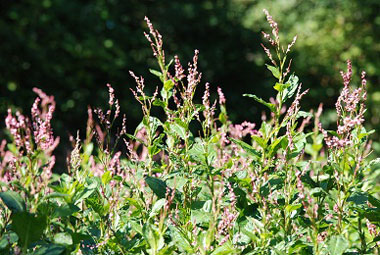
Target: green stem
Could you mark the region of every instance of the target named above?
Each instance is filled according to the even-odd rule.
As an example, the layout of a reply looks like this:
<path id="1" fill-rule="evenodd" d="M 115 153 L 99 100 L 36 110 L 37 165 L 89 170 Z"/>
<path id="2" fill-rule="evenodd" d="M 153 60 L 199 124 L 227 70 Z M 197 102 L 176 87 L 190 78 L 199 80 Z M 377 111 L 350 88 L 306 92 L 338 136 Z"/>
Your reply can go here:
<path id="1" fill-rule="evenodd" d="M 361 242 L 361 253 L 364 254 L 365 254 L 366 250 L 367 250 L 367 246 L 365 238 L 365 234 L 363 230 L 362 229 L 361 216 L 359 213 L 358 218 L 358 230 Z"/>

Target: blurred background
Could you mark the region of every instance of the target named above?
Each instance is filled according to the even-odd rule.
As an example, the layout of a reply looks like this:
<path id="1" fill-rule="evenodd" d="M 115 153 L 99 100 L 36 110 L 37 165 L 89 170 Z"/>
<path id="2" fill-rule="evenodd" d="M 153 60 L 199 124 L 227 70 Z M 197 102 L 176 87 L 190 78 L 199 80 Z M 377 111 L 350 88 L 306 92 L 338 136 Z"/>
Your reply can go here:
<path id="1" fill-rule="evenodd" d="M 148 90 L 153 90 L 160 81 L 149 73 L 149 68 L 157 68 L 150 47 L 143 34 L 147 29 L 143 16 L 148 16 L 164 38 L 164 47 L 168 58 L 178 54 L 183 64 L 191 60 L 195 48 L 200 50 L 200 69 L 203 73 L 203 84 L 208 80 L 214 93 L 218 85 L 225 91 L 230 118 L 236 123 L 246 120 L 259 123 L 263 109 L 251 99 L 243 97 L 242 93 L 252 93 L 266 99 L 274 95 L 273 82 L 270 72 L 266 70 L 264 63 L 268 62 L 260 44 L 263 40 L 260 30 L 271 31 L 261 10 L 266 7 L 278 23 L 282 40 L 287 44 L 297 33 L 298 39 L 292 53 L 293 69 L 300 78 L 304 89 L 311 89 L 302 102 L 303 110 L 316 109 L 321 101 L 325 107 L 323 118 L 324 123 L 334 129 L 335 115 L 334 105 L 343 84 L 338 70 L 345 69 L 347 58 L 353 61 L 354 84 L 359 84 L 360 70 L 366 70 L 369 90 L 366 119 L 368 128 L 378 131 L 373 136 L 375 151 L 380 152 L 379 136 L 380 126 L 380 11 L 380 1 L 376 0 L 219 0 L 68 0 L 1 0 L 0 8 L 0 115 L 5 117 L 8 108 L 17 109 L 29 115 L 31 106 L 36 96 L 32 91 L 32 87 L 39 87 L 47 93 L 55 96 L 57 108 L 53 121 L 54 132 L 61 137 L 60 151 L 65 152 L 68 147 L 68 134 L 75 134 L 78 128 L 85 129 L 88 105 L 105 107 L 108 101 L 106 83 L 110 83 L 114 88 L 128 119 L 128 133 L 132 132 L 141 119 L 140 105 L 135 101 L 129 89 L 135 86 L 134 80 L 129 76 L 129 69 L 145 77 Z M 5 126 L 2 120 L 1 127 Z"/>

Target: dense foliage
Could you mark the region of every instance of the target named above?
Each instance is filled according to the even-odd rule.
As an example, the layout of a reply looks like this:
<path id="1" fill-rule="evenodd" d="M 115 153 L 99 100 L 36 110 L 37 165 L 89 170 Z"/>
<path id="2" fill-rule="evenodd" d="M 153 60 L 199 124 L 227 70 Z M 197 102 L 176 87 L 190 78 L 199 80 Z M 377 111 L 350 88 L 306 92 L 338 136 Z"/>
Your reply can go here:
<path id="1" fill-rule="evenodd" d="M 218 98 L 214 101 L 210 95 L 211 85 L 206 82 L 201 104 L 195 103 L 196 89 L 201 85 L 201 74 L 198 67 L 198 49 L 185 70 L 177 56 L 170 60 L 163 50 L 162 37 L 146 17 L 149 32 L 145 34 L 158 64 L 158 70 L 149 70 L 162 84 L 147 93 L 144 77 L 129 72 L 138 85 L 132 91 L 143 112 L 142 121 L 132 134 L 127 132 L 126 117 L 121 113 L 119 101 L 112 86 L 107 84 L 109 95 L 107 108 L 88 108 L 87 135 L 72 137 L 73 148 L 67 161 L 67 173 L 58 175 L 51 172 L 55 162 L 54 151 L 61 139 L 54 135 L 51 123 L 56 106 L 54 98 L 35 88 L 38 96 L 32 105 L 30 117 L 9 109 L 5 122 L 12 141 L 2 141 L 0 149 L 1 165 L 0 250 L 10 254 L 306 254 L 379 254 L 380 203 L 376 178 L 379 172 L 379 160 L 369 160 L 372 145 L 368 138 L 374 131 L 367 131 L 363 126 L 366 109 L 367 87 L 365 72 L 360 73 L 359 86 L 352 86 L 353 72 L 351 62 L 347 60 L 347 71 L 341 72 L 343 88 L 336 102 L 337 130 L 326 130 L 321 123 L 322 105 L 315 111 L 300 111 L 300 101 L 310 90 L 303 90 L 299 79 L 291 70 L 291 61 L 288 54 L 296 42 L 297 36 L 287 45 L 281 44 L 278 26 L 268 12 L 264 11 L 272 31 L 262 35 L 269 42 L 262 46 L 269 60 L 266 66 L 275 79 L 273 90 L 277 95 L 268 101 L 251 94 L 244 95 L 267 108 L 260 126 L 247 122 L 233 124 L 227 114 L 226 99 L 221 89 L 217 87 Z M 154 116 L 155 108 L 162 111 L 161 117 Z"/>

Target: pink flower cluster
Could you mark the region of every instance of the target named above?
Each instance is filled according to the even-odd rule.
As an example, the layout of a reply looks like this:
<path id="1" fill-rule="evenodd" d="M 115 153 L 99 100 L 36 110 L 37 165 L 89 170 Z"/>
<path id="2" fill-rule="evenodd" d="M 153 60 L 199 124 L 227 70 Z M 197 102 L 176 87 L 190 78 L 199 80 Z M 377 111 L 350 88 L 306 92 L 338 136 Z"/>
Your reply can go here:
<path id="1" fill-rule="evenodd" d="M 177 55 L 174 57 L 175 61 L 175 77 L 179 80 L 181 80 L 187 76 L 184 74 L 184 70 L 182 65 L 181 64 L 178 56 Z"/>
<path id="2" fill-rule="evenodd" d="M 17 116 L 13 116 L 12 113 L 11 109 L 8 109 L 8 114 L 5 120 L 6 126 L 10 133 L 12 135 L 15 142 L 16 146 L 21 152 L 25 149 L 27 153 L 31 153 L 32 149 L 30 141 L 31 137 L 31 131 L 29 127 L 29 119 L 27 118 L 19 112 L 17 110 L 16 115 Z"/>
<path id="3" fill-rule="evenodd" d="M 33 148 L 31 143 L 32 133 L 36 146 L 49 154 L 55 149 L 59 142 L 59 137 L 54 138 L 51 122 L 55 108 L 54 96 L 47 96 L 41 89 L 35 88 L 32 90 L 37 93 L 39 97 L 36 98 L 31 109 L 32 123 L 30 123 L 29 119 L 17 111 L 15 117 L 9 108 L 8 115 L 5 120 L 7 129 L 9 130 L 15 141 L 16 145 L 22 153 L 25 148 L 27 153 L 32 153 Z"/>
<path id="4" fill-rule="evenodd" d="M 36 144 L 44 151 L 52 149 L 55 143 L 55 141 L 51 125 L 51 121 L 53 116 L 53 113 L 55 109 L 55 105 L 51 105 L 49 106 L 47 114 L 41 114 L 38 110 L 38 105 L 40 102 L 39 98 L 37 98 L 33 106 L 32 111 L 33 124 L 34 132 L 34 136 Z M 45 118 L 41 117 L 44 116 Z"/>
<path id="5" fill-rule="evenodd" d="M 4 150 L 5 142 L 2 143 L 1 154 L 2 159 L 0 173 L 0 179 L 6 183 L 10 183 L 12 180 L 21 179 L 26 173 L 22 173 L 18 168 L 27 168 L 26 163 L 19 159 L 26 155 L 29 156 L 42 152 L 46 157 L 37 157 L 37 166 L 43 169 L 42 173 L 35 176 L 36 182 L 29 185 L 31 194 L 35 194 L 47 187 L 50 178 L 52 174 L 52 169 L 55 164 L 55 157 L 51 154 L 59 143 L 59 137 L 54 138 L 51 122 L 55 108 L 54 96 L 48 96 L 40 89 L 34 88 L 33 91 L 38 94 L 31 109 L 31 120 L 17 111 L 14 116 L 9 108 L 5 121 L 6 126 L 9 131 L 18 150 L 16 153 Z M 49 187 L 45 191 L 50 192 Z M 14 188 L 11 184 L 10 189 Z"/>
<path id="6" fill-rule="evenodd" d="M 163 43 L 162 36 L 153 26 L 151 22 L 148 17 L 145 17 L 145 20 L 148 26 L 149 30 L 149 34 L 145 32 L 144 33 L 144 34 L 146 38 L 149 42 L 153 51 L 153 55 L 156 57 L 159 56 L 162 58 L 162 62 L 165 63 L 165 57 L 164 52 L 162 49 Z M 150 36 L 151 34 L 153 37 L 153 41 Z"/>
<path id="7" fill-rule="evenodd" d="M 188 98 L 192 98 L 196 85 L 199 84 L 202 76 L 202 73 L 199 73 L 198 70 L 198 58 L 199 50 L 195 50 L 194 53 L 193 59 L 193 63 L 188 63 L 188 73 L 187 77 L 188 85 L 186 91 L 186 95 Z"/>
<path id="8" fill-rule="evenodd" d="M 226 104 L 226 99 L 222 90 L 219 86 L 217 89 L 217 91 L 219 99 L 219 104 L 222 105 Z"/>
<path id="9" fill-rule="evenodd" d="M 234 223 L 237 218 L 238 214 L 237 212 L 233 212 L 232 207 L 233 209 L 236 203 L 236 197 L 230 183 L 227 183 L 227 187 L 230 195 L 231 195 L 231 203 L 230 207 L 225 207 L 217 228 L 218 230 L 217 234 L 220 236 L 224 235 L 224 237 L 219 243 L 219 245 L 223 245 L 228 239 L 230 236 L 228 232 L 232 228 Z"/>
<path id="10" fill-rule="evenodd" d="M 264 38 L 268 39 L 269 41 L 273 46 L 278 45 L 279 39 L 279 32 L 278 25 L 273 19 L 273 18 L 265 8 L 264 10 L 263 10 L 266 16 L 268 22 L 272 29 L 272 34 L 274 35 L 275 39 L 276 40 L 271 39 L 271 37 L 263 32 Z"/>
<path id="11" fill-rule="evenodd" d="M 343 148 L 352 145 L 352 141 L 351 132 L 356 126 L 360 126 L 364 121 L 364 117 L 365 107 L 364 103 L 366 99 L 366 85 L 365 72 L 363 71 L 361 75 L 361 87 L 354 89 L 350 88 L 350 84 L 352 76 L 352 65 L 350 60 L 347 61 L 347 71 L 345 72 L 341 71 L 341 75 L 343 79 L 344 87 L 336 103 L 337 119 L 337 130 L 338 136 L 329 137 L 326 130 L 323 129 L 319 122 L 319 128 L 324 136 L 324 140 L 329 148 Z"/>
<path id="12" fill-rule="evenodd" d="M 365 72 L 363 71 L 361 75 L 361 80 L 362 80 L 361 84 L 362 86 L 356 89 L 352 90 L 349 85 L 352 77 L 352 65 L 350 60 L 347 61 L 347 72 L 345 73 L 341 70 L 341 75 L 343 79 L 344 87 L 336 103 L 336 108 L 338 116 L 338 122 L 340 118 L 345 110 L 346 113 L 353 113 L 357 112 L 358 108 L 360 102 L 366 100 L 366 85 Z M 363 114 L 364 109 L 364 105 L 362 104 L 359 109 L 359 114 Z"/>
<path id="13" fill-rule="evenodd" d="M 210 98 L 209 100 L 210 95 L 209 88 L 209 83 L 206 83 L 205 85 L 205 89 L 204 94 L 202 98 L 203 105 L 205 106 L 205 110 L 203 112 L 204 118 L 205 116 L 206 126 L 208 128 L 210 128 L 212 124 L 215 111 L 216 104 L 216 100 L 212 106 L 210 103 Z"/>
<path id="14" fill-rule="evenodd" d="M 236 139 L 240 139 L 248 135 L 253 135 L 257 134 L 257 130 L 253 129 L 255 128 L 255 124 L 247 121 L 245 121 L 240 124 L 236 124 L 236 125 L 231 124 L 229 127 L 229 133 L 231 137 Z"/>

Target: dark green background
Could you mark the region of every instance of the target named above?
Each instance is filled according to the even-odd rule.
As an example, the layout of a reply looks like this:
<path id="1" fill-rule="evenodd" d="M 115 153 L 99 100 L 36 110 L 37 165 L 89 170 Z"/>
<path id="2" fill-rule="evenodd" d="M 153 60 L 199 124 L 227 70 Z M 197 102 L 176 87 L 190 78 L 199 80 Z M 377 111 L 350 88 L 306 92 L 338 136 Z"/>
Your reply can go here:
<path id="1" fill-rule="evenodd" d="M 240 0 L 184 1 L 167 0 L 155 1 L 129 0 L 1 0 L 0 8 L 0 115 L 5 117 L 7 108 L 18 108 L 28 115 L 35 96 L 31 89 L 36 86 L 55 96 L 58 105 L 53 124 L 55 131 L 62 139 L 61 151 L 65 150 L 69 134 L 74 134 L 78 128 L 84 130 L 87 117 L 87 106 L 105 106 L 107 102 L 107 82 L 114 87 L 121 102 L 122 111 L 127 114 L 129 132 L 133 132 L 134 128 L 141 119 L 140 107 L 133 98 L 129 89 L 135 86 L 133 79 L 129 76 L 128 69 L 145 77 L 148 90 L 152 90 L 159 82 L 147 69 L 156 67 L 150 48 L 143 35 L 147 29 L 143 19 L 146 14 L 164 37 L 164 47 L 169 58 L 178 53 L 184 65 L 191 59 L 194 49 L 200 49 L 200 68 L 203 73 L 203 82 L 198 91 L 202 92 L 204 82 L 210 82 L 213 92 L 219 85 L 226 93 L 228 110 L 233 121 L 238 122 L 245 120 L 259 122 L 262 109 L 259 105 L 249 99 L 242 97 L 242 93 L 253 93 L 266 99 L 275 94 L 272 87 L 274 81 L 264 66 L 266 59 L 260 45 L 262 41 L 261 30 L 270 31 L 262 12 L 262 8 L 267 8 L 279 24 L 282 39 L 288 42 L 298 33 L 298 40 L 291 55 L 294 59 L 293 69 L 303 82 L 303 89 L 312 88 L 302 103 L 305 110 L 316 108 L 321 101 L 325 103 L 324 124 L 334 123 L 334 104 L 342 85 L 339 70 L 345 68 L 345 59 L 352 58 L 356 85 L 362 69 L 367 70 L 369 85 L 367 124 L 370 128 L 376 128 L 378 134 L 380 123 L 380 92 L 379 88 L 380 46 L 379 42 L 380 4 L 379 0 L 363 0 L 331 1 L 327 0 L 249 1 Z M 380 151 L 380 145 L 375 143 L 375 148 Z"/>

